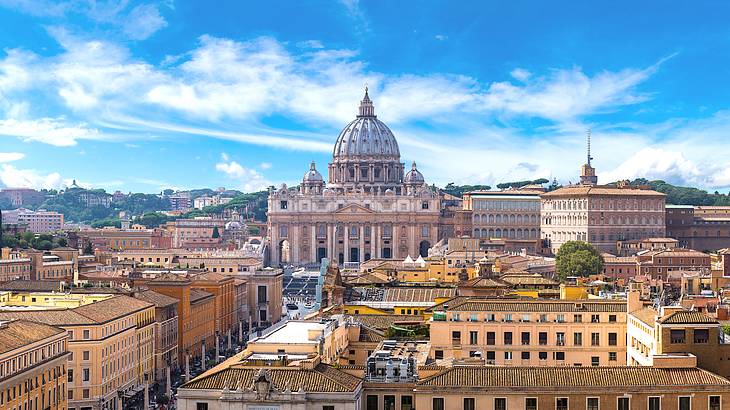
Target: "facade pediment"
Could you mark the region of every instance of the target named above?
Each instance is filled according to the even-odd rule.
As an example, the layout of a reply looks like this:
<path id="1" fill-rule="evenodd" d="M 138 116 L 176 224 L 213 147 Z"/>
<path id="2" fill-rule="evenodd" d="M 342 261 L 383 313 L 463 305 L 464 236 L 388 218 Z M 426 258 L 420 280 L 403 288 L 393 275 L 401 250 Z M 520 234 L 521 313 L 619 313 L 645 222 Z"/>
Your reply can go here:
<path id="1" fill-rule="evenodd" d="M 363 206 L 356 204 L 349 204 L 337 210 L 335 213 L 340 214 L 372 214 L 376 212 Z"/>

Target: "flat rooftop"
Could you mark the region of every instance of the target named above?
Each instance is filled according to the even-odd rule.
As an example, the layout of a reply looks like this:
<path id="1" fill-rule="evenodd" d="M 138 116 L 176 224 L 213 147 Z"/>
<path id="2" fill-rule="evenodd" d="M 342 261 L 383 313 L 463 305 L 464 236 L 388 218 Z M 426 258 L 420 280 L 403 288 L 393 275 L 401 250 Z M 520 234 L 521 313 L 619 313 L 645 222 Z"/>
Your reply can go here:
<path id="1" fill-rule="evenodd" d="M 315 339 L 313 340 L 310 336 L 311 332 L 316 332 L 317 336 L 322 335 L 331 323 L 325 323 L 310 321 L 289 321 L 280 327 L 275 329 L 269 333 L 255 339 L 250 343 L 285 344 L 303 344 L 307 343 L 314 344 L 320 343 Z"/>

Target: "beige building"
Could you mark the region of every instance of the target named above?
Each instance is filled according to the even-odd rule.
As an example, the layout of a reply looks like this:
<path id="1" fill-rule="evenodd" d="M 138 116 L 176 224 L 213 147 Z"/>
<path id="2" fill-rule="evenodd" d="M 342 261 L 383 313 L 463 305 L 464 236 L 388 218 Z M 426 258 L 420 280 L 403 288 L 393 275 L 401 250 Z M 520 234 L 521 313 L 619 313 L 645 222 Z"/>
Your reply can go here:
<path id="1" fill-rule="evenodd" d="M 284 185 L 278 190 L 270 190 L 268 206 L 270 265 L 317 263 L 325 257 L 340 264 L 364 262 L 372 258 L 403 259 L 407 256 L 427 256 L 428 249 L 437 242 L 440 210 L 439 197 L 427 184 L 414 162 L 409 172 L 405 173 L 396 139 L 388 127 L 375 116 L 373 104 L 366 91 L 365 96 L 361 102 L 358 117 L 344 128 L 335 142 L 332 161 L 329 165 L 327 185 L 313 163 L 305 174 L 299 190 L 292 190 Z"/>
<path id="2" fill-rule="evenodd" d="M 150 290 L 139 291 L 134 293 L 134 297 L 136 298 L 155 305 L 155 338 L 154 351 L 155 373 L 155 380 L 163 382 L 166 380 L 166 372 L 175 370 L 179 368 L 178 357 L 178 319 L 177 308 L 179 301 L 172 297 Z"/>
<path id="3" fill-rule="evenodd" d="M 540 195 L 543 191 L 533 190 L 510 190 L 506 191 L 483 191 L 471 192 L 464 194 L 463 208 L 472 212 L 472 238 L 501 238 L 527 240 L 540 240 Z"/>
<path id="4" fill-rule="evenodd" d="M 590 164 L 590 151 L 587 163 L 583 165 L 580 184 L 567 186 L 541 195 L 541 236 L 552 252 L 556 253 L 563 243 L 574 240 L 588 242 L 597 247 L 600 252 L 615 253 L 617 241 L 635 240 L 664 237 L 666 232 L 665 223 L 665 194 L 642 187 L 634 187 L 622 182 L 614 186 L 598 186 L 595 170 Z"/>
<path id="5" fill-rule="evenodd" d="M 559 300 L 503 299 L 472 297 L 458 297 L 428 309 L 434 313 L 430 323 L 431 357 L 437 360 L 448 360 L 480 357 L 490 364 L 513 366 L 617 366 L 626 364 L 626 302 L 601 300 Z"/>
<path id="6" fill-rule="evenodd" d="M 8 321 L 0 321 L 0 409 L 24 409 L 65 410 L 67 406 L 67 394 L 66 389 L 68 350 L 67 342 L 68 338 L 66 331 L 60 328 L 27 320 L 12 320 Z"/>
<path id="7" fill-rule="evenodd" d="M 0 320 L 22 319 L 52 325 L 64 329 L 68 335 L 68 349 L 71 354 L 68 359 L 67 389 L 68 409 L 114 410 L 123 408 L 124 402 L 134 395 L 141 393 L 146 377 L 150 382 L 154 376 L 154 338 L 155 316 L 154 305 L 123 295 L 119 295 L 71 309 L 59 310 L 47 310 L 42 307 L 16 307 L 0 309 Z"/>
<path id="8" fill-rule="evenodd" d="M 260 336 L 249 341 L 245 351 L 251 354 L 250 358 L 275 358 L 279 355 L 286 355 L 290 358 L 298 358 L 302 359 L 319 355 L 323 363 L 334 364 L 338 363 L 340 357 L 348 346 L 348 331 L 344 317 L 340 315 L 328 319 L 316 320 L 290 320 L 268 329 Z"/>
<path id="9" fill-rule="evenodd" d="M 64 215 L 56 212 L 41 210 L 35 211 L 23 208 L 3 212 L 4 224 L 19 224 L 26 225 L 28 231 L 35 233 L 46 233 L 59 231 L 64 228 Z"/>

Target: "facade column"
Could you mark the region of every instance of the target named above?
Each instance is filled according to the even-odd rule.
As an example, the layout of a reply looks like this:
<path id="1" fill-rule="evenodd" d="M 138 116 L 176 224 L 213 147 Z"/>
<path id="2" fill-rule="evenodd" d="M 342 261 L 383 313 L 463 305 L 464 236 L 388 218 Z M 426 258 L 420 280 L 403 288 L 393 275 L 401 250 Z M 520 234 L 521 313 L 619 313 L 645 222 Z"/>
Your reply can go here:
<path id="1" fill-rule="evenodd" d="M 349 243 L 349 227 L 348 225 L 344 225 L 344 254 L 344 262 L 350 262 Z"/>
<path id="2" fill-rule="evenodd" d="M 393 223 L 392 228 L 391 250 L 391 255 L 393 259 L 400 259 L 399 250 L 399 232 L 398 225 L 397 223 Z"/>
<path id="3" fill-rule="evenodd" d="M 360 166 L 359 164 L 355 164 L 354 167 L 355 172 L 355 176 L 354 180 L 355 182 L 359 182 L 360 180 Z"/>
<path id="4" fill-rule="evenodd" d="M 359 260 L 358 262 L 362 263 L 364 260 L 365 247 L 364 232 L 364 225 L 361 224 L 359 228 L 359 254 L 358 256 Z"/>
<path id="5" fill-rule="evenodd" d="M 280 258 L 279 251 L 278 236 L 280 227 L 279 224 L 272 224 L 272 227 L 270 235 L 271 239 L 271 247 L 270 251 L 271 259 L 270 263 L 272 267 L 278 266 Z"/>
<path id="6" fill-rule="evenodd" d="M 377 229 L 378 225 L 372 224 L 370 228 L 370 251 L 371 259 L 380 257 L 377 253 L 376 247 L 377 233 Z"/>
<path id="7" fill-rule="evenodd" d="M 409 228 L 409 236 L 408 240 L 409 246 L 409 253 L 414 252 L 417 254 L 412 256 L 415 260 L 419 254 L 419 249 L 417 245 L 418 243 L 417 238 L 420 238 L 420 232 L 418 232 L 418 226 L 411 225 Z"/>
<path id="8" fill-rule="evenodd" d="M 329 260 L 336 263 L 335 256 L 334 245 L 336 240 L 335 235 L 335 230 L 333 224 L 327 224 L 327 251 Z"/>
<path id="9" fill-rule="evenodd" d="M 311 228 L 311 238 L 310 261 L 313 263 L 317 262 L 317 250 L 319 245 L 318 242 L 319 242 L 317 236 L 317 225 L 318 224 L 314 223 Z"/>
<path id="10" fill-rule="evenodd" d="M 290 249 L 289 251 L 290 253 L 289 263 L 292 264 L 300 262 L 299 256 L 300 244 L 300 225 L 291 225 L 288 233 L 288 237 Z"/>
<path id="11" fill-rule="evenodd" d="M 374 182 L 374 164 L 370 163 L 369 166 L 368 175 L 368 179 L 370 183 Z"/>

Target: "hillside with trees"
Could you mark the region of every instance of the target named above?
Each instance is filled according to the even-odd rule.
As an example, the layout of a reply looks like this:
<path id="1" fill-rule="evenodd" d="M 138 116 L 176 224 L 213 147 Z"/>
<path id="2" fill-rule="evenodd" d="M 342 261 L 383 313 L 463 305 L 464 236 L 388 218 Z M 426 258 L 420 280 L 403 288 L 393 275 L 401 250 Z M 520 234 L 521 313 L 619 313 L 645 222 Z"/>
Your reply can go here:
<path id="1" fill-rule="evenodd" d="M 683 205 L 708 206 L 730 206 L 730 195 L 721 193 L 717 191 L 710 193 L 704 190 L 692 187 L 676 186 L 661 180 L 649 180 L 642 178 L 631 181 L 631 185 L 636 186 L 648 186 L 652 189 L 667 195 L 666 200 L 666 204 Z"/>

